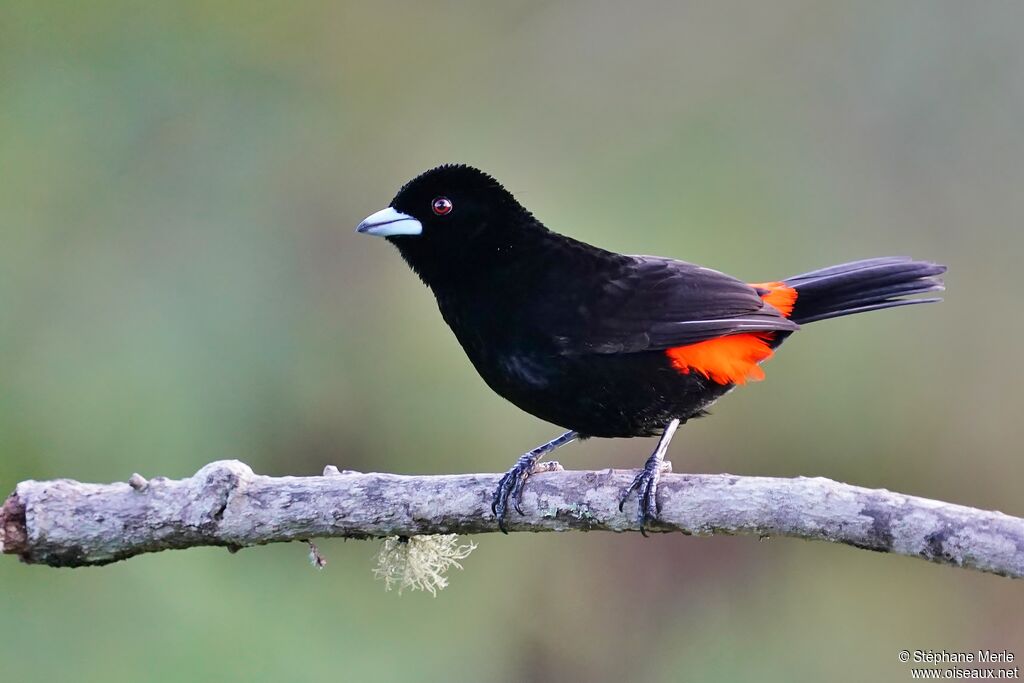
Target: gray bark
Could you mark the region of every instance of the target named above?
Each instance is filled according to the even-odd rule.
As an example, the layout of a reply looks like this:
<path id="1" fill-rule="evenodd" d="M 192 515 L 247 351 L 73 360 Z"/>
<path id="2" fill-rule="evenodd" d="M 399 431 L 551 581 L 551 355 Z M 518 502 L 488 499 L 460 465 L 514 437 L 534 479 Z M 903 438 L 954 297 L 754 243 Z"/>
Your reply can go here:
<path id="1" fill-rule="evenodd" d="M 241 461 L 221 461 L 207 465 L 191 478 L 179 480 L 133 476 L 128 483 L 90 484 L 66 480 L 21 482 L 0 511 L 0 550 L 18 555 L 26 562 L 61 567 L 101 565 L 148 552 L 207 545 L 232 548 L 321 537 L 359 538 L 449 533 L 472 534 L 498 530 L 489 504 L 500 474 L 425 476 L 340 472 L 331 466 L 319 477 L 269 477 L 256 475 Z M 883 552 L 890 552 L 1012 577 L 1024 577 L 1024 519 L 887 491 L 861 488 L 821 478 L 784 479 L 725 475 L 665 474 L 659 487 L 660 523 L 651 530 L 697 535 L 744 534 L 825 540 Z M 629 470 L 541 472 L 529 480 L 523 499 L 524 517 L 512 511 L 509 521 L 511 531 L 637 531 L 635 499 L 629 499 L 624 513 L 618 510 L 618 498 L 635 474 Z"/>

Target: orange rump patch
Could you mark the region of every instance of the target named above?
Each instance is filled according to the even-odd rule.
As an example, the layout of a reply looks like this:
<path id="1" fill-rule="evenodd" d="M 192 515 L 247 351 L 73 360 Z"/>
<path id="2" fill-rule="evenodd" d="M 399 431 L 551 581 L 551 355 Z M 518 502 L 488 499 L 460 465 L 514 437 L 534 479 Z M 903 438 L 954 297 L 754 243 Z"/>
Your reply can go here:
<path id="1" fill-rule="evenodd" d="M 745 384 L 748 380 L 757 381 L 764 379 L 765 375 L 759 364 L 772 356 L 774 351 L 768 346 L 775 336 L 769 332 L 756 333 L 745 333 L 725 336 L 689 345 L 667 349 L 666 353 L 675 368 L 684 375 L 694 371 L 719 384 Z M 790 317 L 797 298 L 797 291 L 781 282 L 751 284 L 759 290 L 768 290 L 761 298 L 786 317 Z"/>
<path id="2" fill-rule="evenodd" d="M 791 314 L 798 296 L 797 290 L 788 286 L 781 282 L 770 282 L 766 283 L 754 283 L 749 286 L 762 290 L 767 290 L 766 294 L 762 295 L 762 300 L 775 308 L 784 316 L 788 318 Z"/>

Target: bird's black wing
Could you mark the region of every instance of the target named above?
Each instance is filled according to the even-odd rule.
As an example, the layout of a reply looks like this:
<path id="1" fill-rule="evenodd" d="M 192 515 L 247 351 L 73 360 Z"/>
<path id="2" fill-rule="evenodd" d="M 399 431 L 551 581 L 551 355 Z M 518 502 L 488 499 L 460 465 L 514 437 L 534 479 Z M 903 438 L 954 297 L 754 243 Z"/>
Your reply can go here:
<path id="1" fill-rule="evenodd" d="M 555 332 L 555 344 L 564 353 L 628 353 L 677 347 L 737 333 L 761 331 L 790 332 L 800 327 L 764 302 L 759 291 L 750 285 L 717 271 L 680 261 L 658 257 L 636 256 L 623 259 L 611 272 L 594 273 L 584 279 L 593 281 L 593 288 L 576 303 L 574 314 L 552 323 L 549 329 Z"/>

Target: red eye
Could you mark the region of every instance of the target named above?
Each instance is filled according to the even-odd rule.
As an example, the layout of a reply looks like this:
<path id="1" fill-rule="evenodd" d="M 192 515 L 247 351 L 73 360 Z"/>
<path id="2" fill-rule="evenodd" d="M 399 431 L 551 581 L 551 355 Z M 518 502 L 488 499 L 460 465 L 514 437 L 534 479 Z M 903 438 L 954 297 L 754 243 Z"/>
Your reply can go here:
<path id="1" fill-rule="evenodd" d="M 432 202 L 432 208 L 434 213 L 438 215 L 445 215 L 451 212 L 453 208 L 453 203 L 447 197 L 437 197 Z"/>

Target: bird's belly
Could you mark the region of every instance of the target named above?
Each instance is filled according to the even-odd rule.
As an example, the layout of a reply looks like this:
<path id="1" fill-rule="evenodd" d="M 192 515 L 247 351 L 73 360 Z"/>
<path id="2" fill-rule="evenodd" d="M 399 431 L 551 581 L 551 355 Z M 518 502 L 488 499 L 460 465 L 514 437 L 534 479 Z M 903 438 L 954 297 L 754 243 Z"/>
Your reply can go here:
<path id="1" fill-rule="evenodd" d="M 595 354 L 579 355 L 506 353 L 474 363 L 483 378 L 494 391 L 530 414 L 586 436 L 611 437 L 649 436 L 659 434 L 666 424 L 675 417 L 685 420 L 698 415 L 733 386 L 716 384 L 697 373 L 683 374 L 673 367 L 663 352 L 654 351 L 629 354 Z"/>

